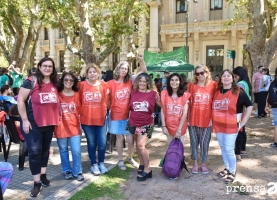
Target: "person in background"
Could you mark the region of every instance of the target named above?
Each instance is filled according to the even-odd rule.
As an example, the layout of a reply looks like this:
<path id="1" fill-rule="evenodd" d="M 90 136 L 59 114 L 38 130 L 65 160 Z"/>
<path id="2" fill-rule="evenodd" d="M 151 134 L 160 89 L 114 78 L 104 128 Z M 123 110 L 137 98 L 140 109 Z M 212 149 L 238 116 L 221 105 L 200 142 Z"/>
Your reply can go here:
<path id="1" fill-rule="evenodd" d="M 259 93 L 260 79 L 262 78 L 263 74 L 262 75 L 263 66 L 259 66 L 258 68 L 258 72 L 254 73 L 252 77 L 252 89 L 253 87 L 252 93 L 252 97 L 254 97 L 254 110 L 255 110 L 254 114 L 257 115 L 258 115 L 258 105 Z"/>
<path id="2" fill-rule="evenodd" d="M 268 91 L 265 89 L 267 84 L 270 82 L 271 76 L 269 74 L 269 69 L 267 68 L 263 68 L 262 73 L 263 75 L 261 79 L 260 80 L 259 90 L 258 107 L 258 113 L 257 118 L 266 117 L 267 117 L 267 113 L 266 113 L 264 108 L 265 108 L 267 96 L 268 95 Z"/>
<path id="3" fill-rule="evenodd" d="M 86 137 L 87 141 L 87 147 L 89 156 L 91 163 L 91 172 L 96 176 L 107 173 L 108 171 L 104 163 L 105 157 L 107 137 L 106 118 L 107 111 L 108 105 L 108 99 L 109 91 L 107 85 L 104 81 L 100 81 L 100 70 L 98 66 L 93 63 L 88 63 L 86 70 L 86 75 L 87 79 L 85 81 L 79 82 L 79 94 L 81 101 L 80 119 L 81 125 Z M 96 149 L 97 148 L 98 158 L 96 161 Z"/>
<path id="4" fill-rule="evenodd" d="M 30 77 L 24 81 L 20 89 L 17 101 L 18 103 L 18 110 L 21 118 L 20 121 L 20 128 L 26 142 L 28 150 L 29 164 L 31 172 L 33 176 L 34 183 L 34 187 L 31 191 L 30 197 L 35 197 L 39 195 L 42 186 L 46 187 L 50 185 L 51 182 L 47 179 L 46 172 L 49 156 L 49 152 L 55 126 L 59 125 L 60 115 L 60 107 L 57 88 L 57 73 L 54 62 L 50 57 L 45 57 L 40 60 L 37 66 L 35 77 Z M 36 81 L 32 79 L 36 77 Z"/>
<path id="5" fill-rule="evenodd" d="M 233 70 L 233 73 L 238 86 L 244 90 L 248 97 L 251 102 L 251 98 L 252 90 L 249 78 L 247 72 L 243 67 L 239 66 Z M 241 161 L 241 156 L 245 156 L 247 155 L 246 148 L 247 136 L 245 130 L 245 126 L 243 126 L 239 131 L 236 139 L 235 146 L 235 152 L 237 161 Z"/>
<path id="6" fill-rule="evenodd" d="M 15 97 L 10 96 L 12 93 L 11 86 L 7 85 L 3 85 L 1 88 L 1 93 L 2 95 L 0 96 L 0 100 L 7 101 L 11 104 L 17 104 L 17 101 L 13 98 Z M 9 106 L 8 107 L 9 109 Z"/>
<path id="7" fill-rule="evenodd" d="M 188 91 L 191 95 L 190 102 L 190 110 L 188 116 L 188 127 L 190 138 L 191 159 L 195 162 L 192 169 L 192 174 L 198 174 L 198 165 L 197 161 L 198 157 L 198 147 L 200 144 L 200 157 L 202 174 L 208 174 L 209 172 L 206 163 L 208 155 L 209 144 L 210 142 L 212 130 L 212 100 L 218 84 L 214 81 L 212 81 L 210 72 L 207 66 L 200 65 L 195 67 L 194 72 L 194 78 L 192 82 L 188 84 Z"/>
<path id="8" fill-rule="evenodd" d="M 59 95 L 59 99 L 61 104 L 61 108 L 62 116 L 61 121 L 59 125 L 55 127 L 54 134 L 57 139 L 57 143 L 59 148 L 60 155 L 62 168 L 62 171 L 66 180 L 69 180 L 75 177 L 79 182 L 84 180 L 82 173 L 81 150 L 81 134 L 79 118 L 80 105 L 80 99 L 78 91 L 78 79 L 73 72 L 64 72 L 62 75 L 61 80 L 58 86 Z M 73 167 L 71 167 L 69 159 L 69 154 L 68 145 L 70 145 L 70 149 L 72 154 L 72 163 Z"/>
<path id="9" fill-rule="evenodd" d="M 0 80 L 0 88 L 4 85 L 9 85 L 9 78 L 7 74 L 8 73 L 8 69 L 6 68 L 1 68 L 1 72 L 0 73 L 1 73 Z"/>
<path id="10" fill-rule="evenodd" d="M 224 170 L 218 173 L 218 176 L 222 178 L 227 177 L 225 180 L 226 184 L 231 183 L 234 181 L 236 173 L 236 158 L 234 150 L 236 138 L 237 138 L 238 132 L 245 125 L 249 118 L 253 107 L 251 102 L 244 90 L 237 86 L 233 74 L 228 68 L 222 72 L 218 87 L 213 99 L 213 109 L 212 113 L 213 123 L 213 132 L 215 132 L 220 147 L 224 165 Z M 244 107 L 246 107 L 246 111 L 244 115 L 241 114 L 244 110 Z"/>
<path id="11" fill-rule="evenodd" d="M 2 195 L 4 195 L 5 191 L 7 188 L 11 180 L 13 173 L 13 167 L 11 163 L 7 162 L 0 162 L 0 182 Z"/>
<path id="12" fill-rule="evenodd" d="M 270 144 L 271 147 L 276 148 L 277 148 L 277 102 L 270 102 L 269 104 L 268 100 L 269 96 L 271 92 L 274 92 L 274 88 L 273 91 L 271 90 L 268 91 L 268 94 L 266 102 L 265 111 L 267 114 L 269 111 L 269 105 L 271 105 L 272 111 L 273 120 L 274 130 L 274 142 Z M 277 89 L 277 67 L 275 70 L 275 74 L 274 79 L 271 83 L 270 89 L 272 87 L 276 87 Z M 273 97 L 274 95 L 271 94 Z"/>
<path id="13" fill-rule="evenodd" d="M 129 117 L 129 109 L 130 97 L 132 90 L 132 78 L 134 81 L 138 74 L 147 72 L 146 66 L 143 59 L 143 55 L 140 53 L 138 53 L 138 57 L 141 68 L 141 71 L 137 74 L 131 77 L 130 67 L 128 62 L 124 61 L 120 62 L 117 66 L 114 71 L 114 79 L 107 82 L 110 92 L 110 101 L 111 103 L 110 110 L 109 133 L 116 135 L 116 146 L 118 154 L 119 159 L 118 164 L 119 169 L 126 170 L 126 167 L 124 163 L 123 156 L 123 145 L 124 135 L 126 135 L 126 139 L 128 144 L 128 162 L 137 168 L 139 167 L 138 163 L 132 158 L 134 149 L 134 139 L 133 135 L 129 133 L 126 129 L 127 122 Z"/>
<path id="14" fill-rule="evenodd" d="M 152 178 L 152 171 L 149 164 L 149 153 L 145 146 L 147 141 L 147 138 L 151 138 L 153 130 L 154 122 L 153 115 L 155 103 L 160 104 L 160 98 L 157 92 L 153 90 L 153 82 L 150 76 L 149 77 L 146 73 L 142 73 L 137 76 L 133 85 L 133 90 L 131 96 L 129 107 L 130 111 L 129 126 L 128 130 L 134 135 L 136 142 L 136 147 L 138 154 L 140 162 L 137 179 L 139 181 L 144 181 L 148 178 Z"/>
<path id="15" fill-rule="evenodd" d="M 214 78 L 215 83 L 216 82 L 219 82 L 220 78 L 220 75 L 218 74 L 216 74 Z"/>
<path id="16" fill-rule="evenodd" d="M 153 73 L 150 73 L 149 75 L 151 79 L 152 81 L 153 79 Z"/>
<path id="17" fill-rule="evenodd" d="M 162 89 L 160 90 L 166 90 L 167 82 L 167 78 L 169 77 L 170 73 L 169 71 L 164 71 L 164 77 L 162 79 Z"/>
<path id="18" fill-rule="evenodd" d="M 154 82 L 158 92 L 161 92 L 162 85 L 161 81 L 162 82 L 160 78 L 160 74 L 157 74 L 157 76 L 154 80 Z"/>
<path id="19" fill-rule="evenodd" d="M 10 65 L 8 69 L 11 75 L 13 80 L 12 89 L 15 96 L 18 95 L 19 89 L 23 81 L 23 76 L 24 76 L 22 72 L 21 74 L 20 68 L 16 67 L 16 61 L 12 61 L 14 62 Z M 22 71 L 24 71 L 24 69 L 25 65 L 24 64 Z"/>

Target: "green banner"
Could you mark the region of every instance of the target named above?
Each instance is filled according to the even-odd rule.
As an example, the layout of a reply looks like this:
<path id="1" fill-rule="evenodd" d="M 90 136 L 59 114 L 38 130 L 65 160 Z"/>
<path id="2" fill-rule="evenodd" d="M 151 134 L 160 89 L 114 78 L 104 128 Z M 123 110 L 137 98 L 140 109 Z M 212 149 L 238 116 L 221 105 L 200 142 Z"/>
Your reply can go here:
<path id="1" fill-rule="evenodd" d="M 171 52 L 163 53 L 153 53 L 146 50 L 144 50 L 144 60 L 146 64 L 147 68 L 147 70 L 152 71 L 168 71 L 172 72 L 185 71 L 192 71 L 194 68 L 194 66 L 186 62 L 186 53 L 185 48 L 184 46 L 180 48 Z"/>

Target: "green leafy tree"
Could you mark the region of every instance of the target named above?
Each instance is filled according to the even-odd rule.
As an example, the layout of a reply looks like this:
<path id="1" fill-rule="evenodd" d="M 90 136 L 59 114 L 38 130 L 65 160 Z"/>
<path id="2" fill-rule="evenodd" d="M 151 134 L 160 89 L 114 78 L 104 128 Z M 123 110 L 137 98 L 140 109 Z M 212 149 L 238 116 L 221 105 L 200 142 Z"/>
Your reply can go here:
<path id="1" fill-rule="evenodd" d="M 82 58 L 86 64 L 94 62 L 94 63 L 99 64 L 104 61 L 104 59 L 117 49 L 124 40 L 123 38 L 129 38 L 134 32 L 134 25 L 128 22 L 134 18 L 140 18 L 144 13 L 147 17 L 147 6 L 139 0 L 96 0 L 92 1 L 88 0 L 69 0 L 63 1 L 51 0 L 47 0 L 40 3 L 49 11 L 49 18 L 51 22 L 51 26 L 54 28 L 60 28 L 64 37 L 66 46 L 68 50 Z M 101 50 L 98 52 L 95 47 L 96 43 L 101 46 Z"/>
<path id="2" fill-rule="evenodd" d="M 277 23 L 276 19 L 277 13 L 277 0 L 226 0 L 226 1 L 235 5 L 236 12 L 234 17 L 231 21 L 235 23 L 236 19 L 246 19 L 248 22 L 247 41 L 246 46 L 246 50 L 248 54 L 248 57 L 252 66 L 251 68 L 255 71 L 257 71 L 258 66 L 261 65 L 268 67 L 274 58 L 275 52 L 277 48 Z"/>
<path id="3" fill-rule="evenodd" d="M 38 34 L 41 27 L 41 20 L 44 14 L 43 10 L 39 9 L 37 0 L 1 0 L 0 7 L 0 47 L 5 58 L 10 65 L 13 60 L 17 61 L 17 65 L 22 69 L 25 63 L 27 62 L 31 65 L 33 65 L 34 61 L 33 59 L 36 46 L 38 39 Z M 26 57 L 29 55 L 30 60 Z"/>

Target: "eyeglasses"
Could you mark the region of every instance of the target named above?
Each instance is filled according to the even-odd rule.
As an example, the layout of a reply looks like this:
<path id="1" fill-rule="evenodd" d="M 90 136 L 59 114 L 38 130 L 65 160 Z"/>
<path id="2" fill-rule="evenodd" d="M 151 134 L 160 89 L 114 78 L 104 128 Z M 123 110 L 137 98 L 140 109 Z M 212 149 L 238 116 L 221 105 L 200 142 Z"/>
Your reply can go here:
<path id="1" fill-rule="evenodd" d="M 202 75 L 202 76 L 206 73 L 203 71 L 202 72 L 198 72 L 194 73 L 196 74 L 196 76 Z"/>
<path id="2" fill-rule="evenodd" d="M 126 68 L 122 67 L 124 68 L 120 67 L 120 70 L 124 71 L 128 71 L 128 68 Z"/>
<path id="3" fill-rule="evenodd" d="M 69 79 L 65 78 L 64 81 L 65 82 L 69 82 L 73 83 L 75 81 L 73 79 Z"/>
<path id="4" fill-rule="evenodd" d="M 40 65 L 44 68 L 53 68 L 53 66 L 51 65 Z"/>

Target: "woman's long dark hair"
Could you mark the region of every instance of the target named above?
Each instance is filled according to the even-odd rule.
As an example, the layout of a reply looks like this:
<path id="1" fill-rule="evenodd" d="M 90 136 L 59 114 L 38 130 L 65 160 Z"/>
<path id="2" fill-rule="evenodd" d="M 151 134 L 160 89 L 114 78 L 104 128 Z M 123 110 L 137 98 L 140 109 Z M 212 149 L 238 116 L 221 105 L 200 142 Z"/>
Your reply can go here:
<path id="1" fill-rule="evenodd" d="M 221 91 L 223 89 L 223 85 L 221 79 L 222 81 L 222 76 L 226 71 L 232 76 L 233 80 L 231 87 L 233 95 L 234 94 L 238 94 L 239 90 L 238 84 L 237 86 L 234 76 L 234 74 L 229 69 L 225 69 L 220 75 L 220 79 L 218 83 L 218 87 L 217 89 Z"/>
<path id="2" fill-rule="evenodd" d="M 240 66 L 236 67 L 233 71 L 233 74 L 237 75 L 241 78 L 239 78 L 238 82 L 243 80 L 244 81 L 248 84 L 249 89 L 249 93 L 251 96 L 252 92 L 252 86 L 251 86 L 247 71 L 246 70 L 246 69 Z"/>
<path id="3" fill-rule="evenodd" d="M 53 68 L 52 68 L 53 70 L 51 75 L 50 76 L 50 80 L 56 87 L 57 85 L 57 81 L 58 83 L 57 76 L 57 72 L 56 70 L 54 61 L 49 57 L 45 57 L 41 59 L 37 65 L 36 73 L 38 85 L 39 85 L 39 89 L 40 89 L 42 88 L 42 84 L 44 77 L 39 68 L 40 66 L 41 68 L 42 63 L 47 61 L 51 61 L 52 63 Z"/>
<path id="4" fill-rule="evenodd" d="M 185 92 L 184 83 L 183 79 L 181 77 L 178 73 L 174 73 L 170 75 L 167 79 L 167 87 L 168 95 L 171 96 L 173 95 L 173 90 L 171 86 L 170 85 L 170 81 L 173 76 L 177 76 L 179 80 L 180 83 L 177 91 L 177 96 L 179 97 L 183 96 L 184 92 Z"/>
<path id="5" fill-rule="evenodd" d="M 78 79 L 74 74 L 74 72 L 63 72 L 63 73 L 58 85 L 58 91 L 61 92 L 64 88 L 64 79 L 66 75 L 67 77 L 67 75 L 71 76 L 74 81 L 73 83 L 72 90 L 76 92 L 79 90 L 78 85 Z"/>

